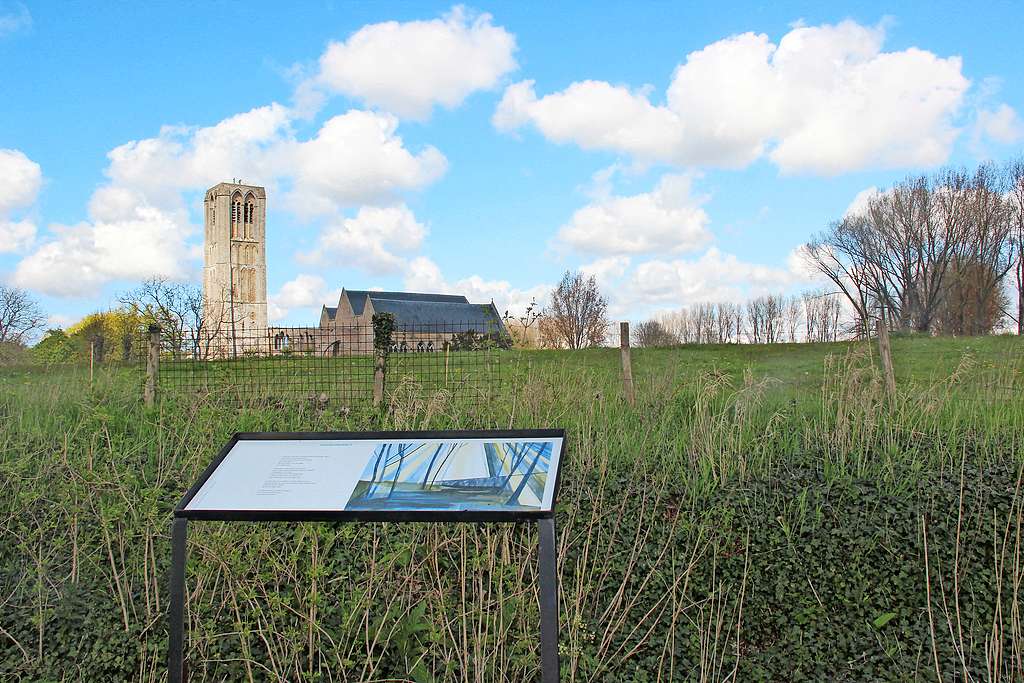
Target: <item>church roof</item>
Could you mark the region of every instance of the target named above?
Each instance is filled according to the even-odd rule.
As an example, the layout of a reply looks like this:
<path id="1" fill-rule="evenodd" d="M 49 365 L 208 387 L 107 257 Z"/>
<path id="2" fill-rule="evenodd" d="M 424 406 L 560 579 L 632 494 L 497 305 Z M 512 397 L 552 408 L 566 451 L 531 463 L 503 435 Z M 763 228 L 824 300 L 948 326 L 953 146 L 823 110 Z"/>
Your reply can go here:
<path id="1" fill-rule="evenodd" d="M 398 326 L 407 326 L 445 324 L 474 329 L 480 332 L 505 330 L 493 304 L 472 304 L 464 297 L 451 297 L 457 301 L 440 301 L 421 299 L 391 299 L 371 296 L 374 313 L 389 313 L 393 315 Z"/>
<path id="2" fill-rule="evenodd" d="M 329 320 L 334 320 L 336 316 L 337 311 L 337 307 L 329 307 L 323 306 Z"/>
<path id="3" fill-rule="evenodd" d="M 367 298 L 374 299 L 374 310 L 380 312 L 377 301 L 421 302 L 454 303 L 469 304 L 468 299 L 460 295 L 453 295 L 418 293 L 357 290 L 343 290 L 343 294 L 347 295 L 354 315 L 362 315 Z"/>

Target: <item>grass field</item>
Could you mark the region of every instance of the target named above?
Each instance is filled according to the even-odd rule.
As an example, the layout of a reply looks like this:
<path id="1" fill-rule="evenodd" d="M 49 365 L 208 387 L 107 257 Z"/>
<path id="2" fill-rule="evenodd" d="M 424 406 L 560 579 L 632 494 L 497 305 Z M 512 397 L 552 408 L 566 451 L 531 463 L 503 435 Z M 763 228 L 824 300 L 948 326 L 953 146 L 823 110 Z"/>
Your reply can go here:
<path id="1" fill-rule="evenodd" d="M 502 353 L 503 391 L 493 400 L 477 402 L 444 390 L 426 397 L 408 382 L 397 382 L 383 413 L 345 410 L 340 401 L 287 400 L 241 407 L 169 390 L 154 409 L 143 408 L 137 369 L 103 369 L 90 384 L 86 368 L 0 370 L 0 679 L 32 681 L 159 681 L 163 674 L 169 510 L 233 431 L 261 430 L 566 427 L 570 446 L 559 506 L 563 681 L 938 680 L 1024 680 L 1024 498 L 1020 492 L 1024 422 L 1024 344 L 1014 336 L 979 339 L 894 338 L 897 396 L 886 396 L 872 344 L 684 347 L 633 351 L 637 406 L 622 401 L 618 349 Z M 196 681 L 528 681 L 538 679 L 535 529 L 495 525 L 205 524 L 192 525 L 189 570 L 189 662 Z"/>

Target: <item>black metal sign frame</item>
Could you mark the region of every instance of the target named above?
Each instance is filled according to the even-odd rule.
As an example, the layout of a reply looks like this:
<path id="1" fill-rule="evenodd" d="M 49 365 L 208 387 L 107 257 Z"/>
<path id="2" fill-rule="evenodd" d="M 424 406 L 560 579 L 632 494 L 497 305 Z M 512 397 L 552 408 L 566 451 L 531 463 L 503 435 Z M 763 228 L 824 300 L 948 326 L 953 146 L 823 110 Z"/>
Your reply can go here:
<path id="1" fill-rule="evenodd" d="M 168 677 L 169 683 L 184 683 L 186 674 L 184 663 L 184 587 L 187 556 L 187 525 L 189 520 L 319 522 L 490 522 L 513 523 L 536 522 L 539 530 L 538 571 L 540 602 L 540 632 L 542 683 L 557 683 L 559 679 L 557 546 L 554 514 L 561 474 L 561 463 L 566 451 L 565 432 L 561 429 L 546 430 L 474 430 L 350 432 L 254 432 L 234 434 L 174 509 L 172 527 L 172 562 L 170 575 Z M 187 506 L 239 441 L 331 440 L 462 439 L 531 439 L 558 438 L 562 440 L 562 451 L 556 468 L 551 509 L 540 511 L 518 510 L 397 510 L 393 511 L 373 510 L 188 510 Z"/>

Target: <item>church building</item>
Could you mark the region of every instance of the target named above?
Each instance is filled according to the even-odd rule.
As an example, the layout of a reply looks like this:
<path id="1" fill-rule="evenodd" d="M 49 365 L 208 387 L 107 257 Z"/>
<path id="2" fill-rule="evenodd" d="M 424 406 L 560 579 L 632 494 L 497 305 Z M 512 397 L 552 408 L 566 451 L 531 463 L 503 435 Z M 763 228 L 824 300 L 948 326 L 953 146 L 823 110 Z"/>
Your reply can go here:
<path id="1" fill-rule="evenodd" d="M 205 333 L 214 356 L 300 351 L 331 355 L 366 352 L 372 345 L 372 318 L 377 313 L 391 313 L 395 322 L 395 351 L 439 351 L 453 336 L 471 331 L 479 335 L 508 335 L 493 303 L 477 304 L 460 295 L 352 290 L 342 290 L 336 307 L 323 307 L 317 327 L 300 328 L 270 327 L 267 320 L 266 192 L 264 187 L 232 182 L 218 184 L 208 190 L 204 201 L 205 221 L 204 275 L 203 280 Z"/>

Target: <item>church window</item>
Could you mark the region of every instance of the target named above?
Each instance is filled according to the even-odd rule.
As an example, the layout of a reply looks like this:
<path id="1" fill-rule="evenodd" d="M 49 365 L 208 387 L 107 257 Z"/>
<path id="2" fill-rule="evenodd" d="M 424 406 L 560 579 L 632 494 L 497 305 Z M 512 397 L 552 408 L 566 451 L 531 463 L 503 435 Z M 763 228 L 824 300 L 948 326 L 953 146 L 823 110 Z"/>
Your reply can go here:
<path id="1" fill-rule="evenodd" d="M 251 195 L 246 198 L 244 210 L 244 235 L 246 239 L 252 239 L 254 231 L 253 228 L 255 221 L 255 204 Z"/>
<path id="2" fill-rule="evenodd" d="M 231 224 L 231 238 L 239 238 L 241 235 L 241 226 L 243 219 L 242 215 L 243 211 L 242 203 L 240 197 L 237 196 L 232 199 Z"/>

